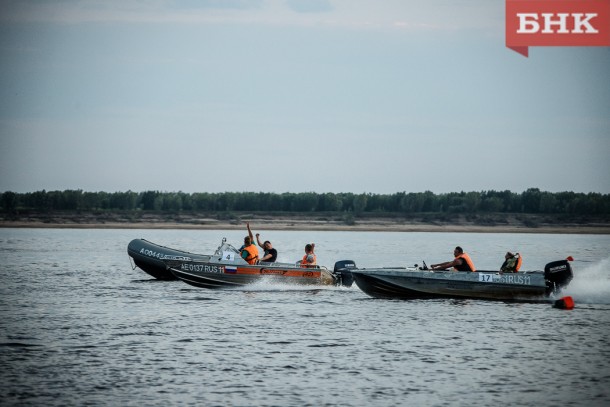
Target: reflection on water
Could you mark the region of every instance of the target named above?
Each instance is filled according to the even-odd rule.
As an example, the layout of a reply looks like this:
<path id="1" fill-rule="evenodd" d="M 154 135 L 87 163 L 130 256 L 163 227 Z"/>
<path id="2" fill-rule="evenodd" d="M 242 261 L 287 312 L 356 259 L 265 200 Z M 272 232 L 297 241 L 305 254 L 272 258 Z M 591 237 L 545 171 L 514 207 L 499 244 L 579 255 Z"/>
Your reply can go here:
<path id="1" fill-rule="evenodd" d="M 555 310 L 547 304 L 522 304 L 465 300 L 388 301 L 369 298 L 356 288 L 298 287 L 264 283 L 220 292 L 194 288 L 180 282 L 151 281 L 141 270 L 131 270 L 126 252 L 127 242 L 139 236 L 164 245 L 202 253 L 214 251 L 223 236 L 238 243 L 245 233 L 237 231 L 0 230 L 0 251 L 3 261 L 0 295 L 0 372 L 2 405 L 289 405 L 525 405 L 553 406 L 566 404 L 604 406 L 610 404 L 610 351 L 606 343 L 610 325 L 609 236 L 486 234 L 299 232 L 260 231 L 262 236 L 274 243 L 283 262 L 301 258 L 305 242 L 315 241 L 319 261 L 332 268 L 333 261 L 349 257 L 362 267 L 400 265 L 447 260 L 458 243 L 471 253 L 480 269 L 498 267 L 506 249 L 524 253 L 526 269 L 542 269 L 546 262 L 573 255 L 575 277 L 567 292 L 577 300 L 573 311 Z"/>

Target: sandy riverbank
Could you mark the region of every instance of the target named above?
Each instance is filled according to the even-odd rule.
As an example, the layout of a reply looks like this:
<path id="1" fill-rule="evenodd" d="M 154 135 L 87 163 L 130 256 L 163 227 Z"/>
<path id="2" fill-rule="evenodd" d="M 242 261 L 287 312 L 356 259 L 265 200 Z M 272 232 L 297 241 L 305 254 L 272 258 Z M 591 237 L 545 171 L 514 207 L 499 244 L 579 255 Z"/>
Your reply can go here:
<path id="1" fill-rule="evenodd" d="M 65 213 L 31 214 L 0 220 L 0 228 L 53 228 L 128 229 L 179 229 L 202 230 L 245 230 L 245 222 L 249 221 L 255 230 L 299 230 L 344 231 L 425 232 L 515 233 L 599 234 L 610 234 L 610 222 L 603 220 L 590 220 L 578 222 L 562 223 L 540 217 L 507 216 L 496 222 L 492 222 L 486 218 L 467 219 L 463 216 L 457 216 L 450 222 L 427 222 L 416 219 L 389 217 L 366 217 L 346 220 L 340 217 L 296 214 L 289 216 L 282 215 L 240 214 L 229 219 L 219 219 L 208 215 L 186 214 L 171 215 L 163 214 L 145 214 L 137 216 L 113 213 L 91 214 Z"/>
<path id="2" fill-rule="evenodd" d="M 550 234 L 610 234 L 610 227 L 562 226 L 553 226 L 532 228 L 526 227 L 488 226 L 466 225 L 444 225 L 440 226 L 430 225 L 357 225 L 353 226 L 327 225 L 322 226 L 308 225 L 299 226 L 292 224 L 284 225 L 256 225 L 257 230 L 291 230 L 348 231 L 407 232 L 450 232 L 473 233 L 527 233 Z M 96 223 L 70 224 L 63 224 L 12 222 L 1 222 L 0 228 L 52 228 L 75 229 L 150 229 L 203 230 L 244 230 L 245 226 L 236 226 L 231 224 L 205 225 L 188 225 L 177 223 L 108 223 L 100 224 Z"/>

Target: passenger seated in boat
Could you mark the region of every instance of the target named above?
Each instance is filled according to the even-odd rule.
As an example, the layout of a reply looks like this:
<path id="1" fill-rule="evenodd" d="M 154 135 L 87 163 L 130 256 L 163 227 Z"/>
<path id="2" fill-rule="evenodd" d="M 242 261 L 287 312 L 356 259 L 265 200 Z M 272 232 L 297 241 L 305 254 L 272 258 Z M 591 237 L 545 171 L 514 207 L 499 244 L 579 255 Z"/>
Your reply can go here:
<path id="1" fill-rule="evenodd" d="M 277 258 L 277 250 L 273 248 L 272 243 L 268 240 L 261 244 L 260 235 L 258 232 L 256 235 L 256 239 L 258 246 L 264 250 L 264 254 L 262 258 L 259 259 L 259 261 L 264 262 L 275 262 Z M 253 236 L 250 227 L 249 222 L 246 222 L 247 228 L 251 241 L 255 241 Z"/>
<path id="2" fill-rule="evenodd" d="M 249 222 L 246 222 L 246 223 L 248 234 L 247 238 L 248 237 L 249 237 L 251 242 L 254 242 L 254 237 L 250 227 Z M 240 252 L 244 249 L 245 245 L 245 244 L 241 246 L 239 250 Z"/>
<path id="3" fill-rule="evenodd" d="M 469 271 L 473 272 L 477 270 L 476 269 L 469 255 L 463 251 L 463 249 L 458 245 L 454 250 L 454 260 L 452 261 L 436 264 L 432 264 L 431 267 L 432 270 L 444 270 L 452 267 L 456 271 Z"/>
<path id="4" fill-rule="evenodd" d="M 256 264 L 258 261 L 258 250 L 256 246 L 252 242 L 250 236 L 246 236 L 244 239 L 244 244 L 240 252 L 241 257 L 245 260 L 250 264 Z"/>
<path id="5" fill-rule="evenodd" d="M 317 263 L 317 259 L 315 253 L 314 254 L 315 244 L 313 243 L 305 245 L 305 254 L 302 259 L 300 263 L 302 268 L 303 267 L 312 267 L 316 265 Z"/>
<path id="6" fill-rule="evenodd" d="M 522 261 L 521 255 L 518 253 L 514 254 L 508 251 L 505 256 L 505 260 L 500 269 L 500 273 L 516 273 L 520 269 Z"/>
<path id="7" fill-rule="evenodd" d="M 264 254 L 262 258 L 260 258 L 260 261 L 265 262 L 275 262 L 277 258 L 277 250 L 273 248 L 272 244 L 268 240 L 261 244 L 259 236 L 261 235 L 257 233 L 256 236 L 258 245 L 264 250 Z"/>

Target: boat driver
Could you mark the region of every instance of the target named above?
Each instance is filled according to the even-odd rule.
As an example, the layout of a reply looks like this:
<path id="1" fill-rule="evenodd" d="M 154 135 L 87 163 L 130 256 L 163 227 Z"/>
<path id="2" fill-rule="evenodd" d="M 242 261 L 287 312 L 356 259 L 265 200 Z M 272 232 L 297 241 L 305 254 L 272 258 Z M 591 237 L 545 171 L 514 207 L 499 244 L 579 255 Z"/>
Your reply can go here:
<path id="1" fill-rule="evenodd" d="M 432 264 L 431 267 L 432 270 L 444 270 L 452 267 L 456 271 L 469 271 L 473 272 L 477 270 L 476 269 L 469 255 L 463 251 L 463 249 L 458 245 L 454 250 L 454 260 L 452 261 L 436 264 Z"/>

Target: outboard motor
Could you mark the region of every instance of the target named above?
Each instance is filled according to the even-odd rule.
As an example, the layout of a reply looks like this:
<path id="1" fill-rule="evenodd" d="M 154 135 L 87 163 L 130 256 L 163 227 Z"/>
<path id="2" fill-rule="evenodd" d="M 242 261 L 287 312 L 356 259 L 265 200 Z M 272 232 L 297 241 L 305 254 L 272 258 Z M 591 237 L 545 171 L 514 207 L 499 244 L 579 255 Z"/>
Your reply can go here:
<path id="1" fill-rule="evenodd" d="M 342 285 L 347 287 L 351 287 L 353 283 L 353 276 L 350 270 L 356 268 L 355 262 L 351 260 L 343 260 L 335 262 L 333 273 L 337 281 L 337 285 Z"/>
<path id="2" fill-rule="evenodd" d="M 558 292 L 569 284 L 573 277 L 571 266 L 567 260 L 562 260 L 549 263 L 545 266 L 544 274 L 547 288 L 547 295 Z"/>

